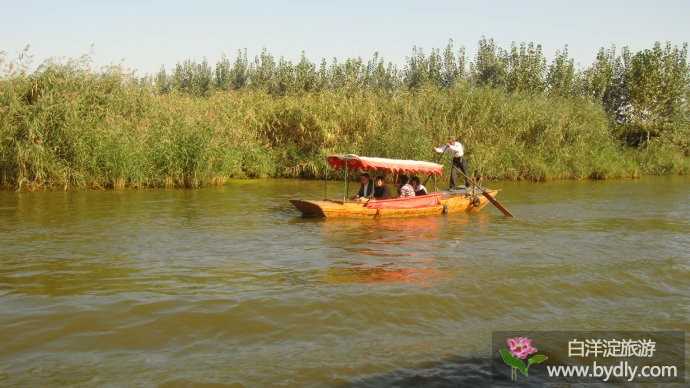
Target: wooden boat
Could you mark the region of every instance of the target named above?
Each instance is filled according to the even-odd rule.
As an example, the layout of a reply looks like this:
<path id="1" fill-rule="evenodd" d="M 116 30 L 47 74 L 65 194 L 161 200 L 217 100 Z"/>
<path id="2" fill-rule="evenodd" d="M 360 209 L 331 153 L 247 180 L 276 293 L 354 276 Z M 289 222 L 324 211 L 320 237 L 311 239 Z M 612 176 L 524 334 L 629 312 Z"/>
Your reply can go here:
<path id="1" fill-rule="evenodd" d="M 470 213 L 479 211 L 490 201 L 494 203 L 493 197 L 497 194 L 498 190 L 487 189 L 474 186 L 468 189 L 462 189 L 455 191 L 447 190 L 432 192 L 427 195 L 408 198 L 385 199 L 381 200 L 371 199 L 365 201 L 351 200 L 347 199 L 347 171 L 353 170 L 372 171 L 385 171 L 398 174 L 406 173 L 423 174 L 430 176 L 442 176 L 443 166 L 439 164 L 421 161 L 392 159 L 369 157 L 347 154 L 327 156 L 328 164 L 335 169 L 345 169 L 345 191 L 343 199 L 330 199 L 316 200 L 290 199 L 291 203 L 305 215 L 323 217 L 344 217 L 367 218 L 412 216 L 433 214 Z"/>

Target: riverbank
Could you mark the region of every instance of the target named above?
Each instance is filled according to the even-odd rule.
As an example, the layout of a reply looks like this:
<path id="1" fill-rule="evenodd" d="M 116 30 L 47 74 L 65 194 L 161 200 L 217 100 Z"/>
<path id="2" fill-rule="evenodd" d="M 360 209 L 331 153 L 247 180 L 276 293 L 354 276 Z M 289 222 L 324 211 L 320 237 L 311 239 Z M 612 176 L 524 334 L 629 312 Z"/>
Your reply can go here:
<path id="1" fill-rule="evenodd" d="M 600 104 L 577 97 L 552 97 L 524 92 L 512 92 L 458 82 L 448 88 L 424 87 L 407 91 L 329 91 L 275 95 L 253 90 L 217 91 L 204 98 L 182 93 L 161 94 L 120 72 L 94 73 L 71 66 L 56 66 L 32 75 L 0 80 L 0 187 L 13 189 L 84 188 L 191 187 L 223 184 L 233 178 L 322 178 L 326 170 L 323 154 L 348 153 L 405 159 L 436 160 L 430 147 L 441 144 L 448 134 L 458 135 L 465 146 L 471 169 L 489 179 L 544 181 L 556 179 L 600 179 L 668 174 L 687 174 L 690 170 L 686 129 L 681 128 L 667 136 L 653 138 L 642 147 L 630 148 L 621 138 L 621 129 L 610 121 Z"/>

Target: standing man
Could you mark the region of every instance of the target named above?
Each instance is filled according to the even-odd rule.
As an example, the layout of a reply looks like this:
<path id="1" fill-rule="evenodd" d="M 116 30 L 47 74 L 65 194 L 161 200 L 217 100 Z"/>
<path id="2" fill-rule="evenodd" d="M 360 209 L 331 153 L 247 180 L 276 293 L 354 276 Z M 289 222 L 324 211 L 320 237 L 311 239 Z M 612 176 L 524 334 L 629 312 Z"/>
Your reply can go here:
<path id="1" fill-rule="evenodd" d="M 468 169 L 466 159 L 464 155 L 464 150 L 462 144 L 453 136 L 449 136 L 445 146 L 435 147 L 434 150 L 438 153 L 442 153 L 448 149 L 452 158 L 452 162 L 450 182 L 450 190 L 459 189 L 456 185 L 457 179 L 457 168 L 465 174 L 465 187 L 469 188 L 470 186 Z"/>

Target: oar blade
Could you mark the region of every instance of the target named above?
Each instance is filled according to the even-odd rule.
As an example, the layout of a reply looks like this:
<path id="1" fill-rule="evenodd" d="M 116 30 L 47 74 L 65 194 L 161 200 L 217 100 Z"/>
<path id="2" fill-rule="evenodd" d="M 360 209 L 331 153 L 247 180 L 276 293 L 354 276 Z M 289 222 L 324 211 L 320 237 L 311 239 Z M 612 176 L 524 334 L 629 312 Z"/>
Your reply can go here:
<path id="1" fill-rule="evenodd" d="M 514 217 L 514 215 L 506 208 L 501 204 L 486 191 L 482 190 L 483 195 L 497 208 L 504 214 L 507 216 Z"/>
<path id="2" fill-rule="evenodd" d="M 459 172 L 466 178 L 471 181 L 474 186 L 479 188 L 484 196 L 497 208 L 504 214 L 510 217 L 514 217 L 514 215 L 494 198 L 485 190 L 477 185 L 475 181 L 461 170 L 454 165 L 450 165 Z"/>

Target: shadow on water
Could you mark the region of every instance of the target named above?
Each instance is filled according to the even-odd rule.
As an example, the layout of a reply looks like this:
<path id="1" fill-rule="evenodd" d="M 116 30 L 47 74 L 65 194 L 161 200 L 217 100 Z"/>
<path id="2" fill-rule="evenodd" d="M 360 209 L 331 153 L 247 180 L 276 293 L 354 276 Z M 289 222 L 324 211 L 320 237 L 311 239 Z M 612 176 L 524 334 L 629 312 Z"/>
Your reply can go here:
<path id="1" fill-rule="evenodd" d="M 377 387 L 396 387 L 405 388 L 432 387 L 436 388 L 453 387 L 549 387 L 553 388 L 570 387 L 600 387 L 608 385 L 617 386 L 623 384 L 627 387 L 640 387 L 657 386 L 652 383 L 660 381 L 652 378 L 642 381 L 629 381 L 627 376 L 620 378 L 613 377 L 607 382 L 603 382 L 604 376 L 596 377 L 550 377 L 545 368 L 535 371 L 530 370 L 529 376 L 524 376 L 518 371 L 516 381 L 511 380 L 509 367 L 500 361 L 493 363 L 489 359 L 480 357 L 454 356 L 436 362 L 426 363 L 414 368 L 396 369 L 389 372 L 358 378 L 338 386 L 342 388 Z M 687 386 L 683 381 L 684 372 L 680 372 L 680 377 L 669 380 L 665 380 L 663 385 L 670 388 Z M 562 360 L 554 360 L 558 365 L 565 365 Z"/>
<path id="2" fill-rule="evenodd" d="M 343 388 L 356 387 L 434 387 L 438 388 L 451 387 L 531 387 L 539 386 L 548 387 L 570 386 L 572 384 L 565 382 L 556 382 L 547 379 L 544 375 L 532 374 L 527 378 L 520 376 L 517 381 L 511 381 L 509 374 L 491 373 L 492 365 L 489 359 L 480 357 L 452 356 L 440 361 L 427 363 L 411 369 L 398 369 L 388 372 L 355 379 L 339 386 Z"/>
<path id="3" fill-rule="evenodd" d="M 411 369 L 400 369 L 356 379 L 340 386 L 344 388 L 349 387 L 428 387 L 491 386 L 492 382 L 490 371 L 491 366 L 487 359 L 456 356 L 437 362 L 430 363 Z"/>
<path id="4" fill-rule="evenodd" d="M 417 367 L 393 370 L 389 372 L 358 378 L 341 386 L 346 387 L 375 387 L 384 386 L 407 387 L 455 387 L 459 386 L 526 387 L 545 387 L 600 386 L 605 383 L 644 387 L 652 383 L 675 387 L 685 386 L 685 366 L 686 352 L 685 331 L 493 331 L 491 357 L 481 357 L 476 354 L 465 356 L 455 355 L 436 362 L 422 363 Z M 507 350 L 506 338 L 513 338 L 517 335 L 539 340 L 539 348 L 531 358 L 542 356 L 543 360 L 532 363 L 533 359 L 523 359 L 529 370 L 527 377 L 516 370 L 516 380 L 511 379 L 511 367 L 499 356 L 501 348 Z M 563 373 L 564 368 L 587 368 L 583 375 L 557 376 L 551 373 Z M 624 350 L 626 337 L 634 349 L 635 339 L 643 339 L 642 343 L 653 344 L 646 347 L 642 345 L 630 354 Z M 655 374 L 653 364 L 657 366 L 664 365 L 671 367 L 668 374 Z M 653 354 L 653 363 L 643 352 Z M 600 342 L 601 349 L 592 345 Z M 606 355 L 607 350 L 612 352 Z"/>

